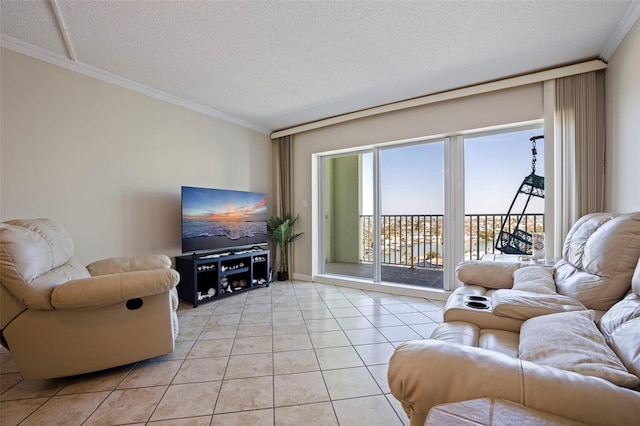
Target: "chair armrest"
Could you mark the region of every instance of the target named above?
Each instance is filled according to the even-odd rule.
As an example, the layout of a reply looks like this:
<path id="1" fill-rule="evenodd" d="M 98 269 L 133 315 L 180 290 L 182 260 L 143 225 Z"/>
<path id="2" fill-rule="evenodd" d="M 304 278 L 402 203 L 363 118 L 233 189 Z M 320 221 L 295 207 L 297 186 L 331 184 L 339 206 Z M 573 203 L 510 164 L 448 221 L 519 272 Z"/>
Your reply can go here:
<path id="1" fill-rule="evenodd" d="M 144 297 L 162 293 L 168 291 L 176 286 L 179 280 L 179 275 L 176 270 L 164 268 L 147 271 L 138 271 L 97 276 L 69 281 L 55 288 L 52 293 L 51 303 L 55 309 L 72 309 L 89 308 L 114 304 L 124 302 L 130 299 Z"/>
<path id="2" fill-rule="evenodd" d="M 558 294 L 549 294 L 537 293 L 508 289 L 495 290 L 492 296 L 492 301 L 493 311 L 495 315 L 517 319 L 525 320 L 535 317 L 548 314 L 572 311 L 582 311 L 587 309 L 582 303 L 570 297 Z"/>
<path id="3" fill-rule="evenodd" d="M 112 274 L 125 272 L 140 271 L 158 269 L 171 267 L 171 261 L 169 257 L 165 255 L 147 255 L 145 256 L 125 257 L 105 259 L 94 262 L 87 266 L 89 273 L 93 276 Z"/>
<path id="4" fill-rule="evenodd" d="M 619 387 L 605 380 L 576 373 L 539 365 L 485 349 L 428 339 L 407 342 L 399 345 L 390 359 L 388 377 L 391 392 L 400 402 L 409 415 L 412 425 L 423 425 L 429 410 L 435 405 L 487 397 L 499 398 L 576 421 L 596 425 L 635 424 L 640 416 L 640 392 Z"/>
<path id="5" fill-rule="evenodd" d="M 508 262 L 473 261 L 463 261 L 456 266 L 456 278 L 466 285 L 476 285 L 488 288 L 499 289 L 505 289 L 513 287 L 513 272 L 523 266 L 520 263 Z"/>

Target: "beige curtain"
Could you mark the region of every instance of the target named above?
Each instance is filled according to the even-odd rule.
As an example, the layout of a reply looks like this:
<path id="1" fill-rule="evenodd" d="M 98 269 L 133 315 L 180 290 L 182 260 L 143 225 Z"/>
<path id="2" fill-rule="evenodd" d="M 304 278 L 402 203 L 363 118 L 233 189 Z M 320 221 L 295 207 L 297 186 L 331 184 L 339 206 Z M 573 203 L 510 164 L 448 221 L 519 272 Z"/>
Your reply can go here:
<path id="1" fill-rule="evenodd" d="M 561 245 L 570 228 L 577 219 L 586 214 L 603 211 L 604 207 L 605 149 L 604 92 L 604 71 L 595 71 L 555 80 L 555 110 L 554 123 L 555 133 L 554 138 L 556 158 L 556 218 L 556 238 L 558 242 L 556 253 L 561 254 Z"/>
<path id="2" fill-rule="evenodd" d="M 274 184 L 275 202 L 275 216 L 282 217 L 288 214 L 293 215 L 292 201 L 293 197 L 292 161 L 293 149 L 293 135 L 288 135 L 273 140 L 273 154 L 275 161 L 275 180 Z M 293 254 L 290 250 L 287 254 L 285 261 L 285 270 L 292 274 L 289 266 L 293 264 Z"/>

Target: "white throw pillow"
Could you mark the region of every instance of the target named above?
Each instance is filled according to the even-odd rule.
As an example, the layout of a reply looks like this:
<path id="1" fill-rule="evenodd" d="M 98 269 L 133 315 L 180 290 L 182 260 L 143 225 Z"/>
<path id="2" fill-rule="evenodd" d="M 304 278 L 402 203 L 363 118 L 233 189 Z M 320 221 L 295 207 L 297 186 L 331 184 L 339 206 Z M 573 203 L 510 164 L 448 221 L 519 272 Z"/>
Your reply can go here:
<path id="1" fill-rule="evenodd" d="M 545 315 L 529 319 L 522 324 L 520 335 L 519 358 L 538 364 L 575 372 L 580 374 L 602 378 L 620 386 L 632 388 L 640 385 L 640 380 L 635 376 L 629 373 L 613 351 L 609 348 L 594 322 L 594 311 L 577 311 Z"/>
<path id="2" fill-rule="evenodd" d="M 516 290 L 545 294 L 556 294 L 556 288 L 554 280 L 554 269 L 549 267 L 541 266 L 529 266 L 518 269 L 513 272 L 513 289 Z"/>

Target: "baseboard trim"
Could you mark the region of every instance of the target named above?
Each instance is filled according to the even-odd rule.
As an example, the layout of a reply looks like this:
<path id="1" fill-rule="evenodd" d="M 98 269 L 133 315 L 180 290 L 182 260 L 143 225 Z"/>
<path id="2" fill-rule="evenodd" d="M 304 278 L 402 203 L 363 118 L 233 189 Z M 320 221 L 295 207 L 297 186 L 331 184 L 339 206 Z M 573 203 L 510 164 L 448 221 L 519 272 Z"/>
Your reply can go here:
<path id="1" fill-rule="evenodd" d="M 329 275 L 314 275 L 312 281 L 315 282 L 340 286 L 349 288 L 353 288 L 368 291 L 373 291 L 390 294 L 404 296 L 423 298 L 434 300 L 446 301 L 451 292 L 445 290 L 426 288 L 419 288 L 412 286 L 401 284 L 383 282 L 379 283 L 375 283 L 371 281 L 352 278 L 348 278 Z"/>

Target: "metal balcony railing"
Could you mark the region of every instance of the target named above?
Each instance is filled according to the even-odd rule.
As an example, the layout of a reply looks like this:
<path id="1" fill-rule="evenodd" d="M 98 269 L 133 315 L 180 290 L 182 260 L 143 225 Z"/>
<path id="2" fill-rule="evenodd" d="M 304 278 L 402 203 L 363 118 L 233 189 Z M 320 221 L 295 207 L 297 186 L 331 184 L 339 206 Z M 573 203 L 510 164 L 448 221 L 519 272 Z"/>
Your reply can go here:
<path id="1" fill-rule="evenodd" d="M 444 215 L 382 215 L 381 220 L 381 264 L 441 269 L 443 265 L 443 247 Z M 465 215 L 465 260 L 479 259 L 486 254 L 494 253 L 494 245 L 506 214 L 490 214 L 478 215 Z M 373 215 L 361 215 L 362 248 L 361 263 L 373 262 Z M 544 232 L 544 214 L 540 213 L 524 214 L 520 223 L 520 228 L 532 233 L 537 232 Z M 513 232 L 517 223 L 518 215 L 509 215 L 506 231 Z"/>

